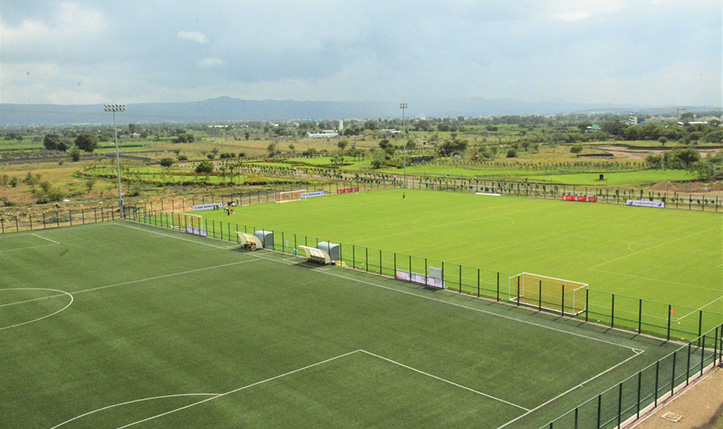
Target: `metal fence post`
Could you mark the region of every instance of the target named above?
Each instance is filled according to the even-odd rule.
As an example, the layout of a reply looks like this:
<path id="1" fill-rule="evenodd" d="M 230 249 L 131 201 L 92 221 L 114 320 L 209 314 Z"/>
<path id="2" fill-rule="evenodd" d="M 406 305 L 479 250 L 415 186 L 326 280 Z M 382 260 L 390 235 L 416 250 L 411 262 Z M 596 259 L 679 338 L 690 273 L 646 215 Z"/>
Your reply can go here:
<path id="1" fill-rule="evenodd" d="M 673 354 L 673 359 L 671 375 L 671 389 L 670 393 L 671 397 L 674 393 L 675 383 L 675 376 L 676 370 L 675 372 L 676 366 L 677 354 L 677 350 L 675 350 Z"/>
<path id="2" fill-rule="evenodd" d="M 672 315 L 671 311 L 672 309 L 672 305 L 669 304 L 668 307 L 667 327 L 667 340 L 665 341 L 669 341 L 670 340 L 671 326 L 671 317 Z"/>
<path id="3" fill-rule="evenodd" d="M 642 370 L 638 372 L 638 387 L 637 392 L 636 413 L 636 419 L 639 419 L 640 415 L 640 409 L 642 381 Z"/>
<path id="4" fill-rule="evenodd" d="M 654 407 L 657 407 L 658 403 L 659 382 L 659 372 L 660 360 L 658 360 L 657 362 L 656 360 L 655 371 L 655 381 L 654 388 L 655 386 L 654 397 Z"/>
<path id="5" fill-rule="evenodd" d="M 500 274 L 501 273 L 497 272 L 496 291 L 497 292 L 496 297 L 496 301 L 499 302 L 500 300 Z M 509 289 L 509 286 L 508 284 L 508 288 Z M 508 292 L 510 291 L 508 290 Z"/>
<path id="6" fill-rule="evenodd" d="M 463 266 L 459 265 L 459 293 L 462 293 L 462 267 Z"/>
<path id="7" fill-rule="evenodd" d="M 690 367 L 691 353 L 692 343 L 688 342 L 687 352 L 686 373 L 686 387 L 689 383 L 690 371 Z"/>

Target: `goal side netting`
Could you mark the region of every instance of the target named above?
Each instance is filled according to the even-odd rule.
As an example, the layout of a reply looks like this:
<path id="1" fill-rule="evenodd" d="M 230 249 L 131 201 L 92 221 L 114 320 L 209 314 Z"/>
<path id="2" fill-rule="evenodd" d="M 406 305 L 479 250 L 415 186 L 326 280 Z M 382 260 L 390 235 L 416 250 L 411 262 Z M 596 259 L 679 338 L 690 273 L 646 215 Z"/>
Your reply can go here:
<path id="1" fill-rule="evenodd" d="M 289 191 L 279 192 L 275 193 L 275 203 L 282 203 L 296 201 L 302 201 L 302 194 L 306 194 L 306 190 L 296 190 L 294 191 Z"/>
<path id="2" fill-rule="evenodd" d="M 518 304 L 567 315 L 575 316 L 585 312 L 587 300 L 588 284 L 584 283 L 528 273 L 521 273 L 510 277 L 509 286 L 509 300 Z"/>
<path id="3" fill-rule="evenodd" d="M 190 234 L 205 236 L 207 235 L 204 220 L 202 216 L 188 213 L 172 213 L 172 228 L 177 230 L 184 231 Z"/>

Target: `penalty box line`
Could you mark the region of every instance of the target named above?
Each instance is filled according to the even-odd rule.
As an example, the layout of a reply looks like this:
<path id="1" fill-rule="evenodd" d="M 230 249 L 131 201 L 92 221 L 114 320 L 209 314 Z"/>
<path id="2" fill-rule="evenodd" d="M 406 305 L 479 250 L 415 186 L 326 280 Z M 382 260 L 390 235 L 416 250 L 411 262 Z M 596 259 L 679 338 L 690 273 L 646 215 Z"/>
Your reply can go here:
<path id="1" fill-rule="evenodd" d="M 301 372 L 346 357 L 359 353 L 362 353 L 375 358 L 398 366 L 433 379 L 453 386 L 501 403 L 517 408 L 526 412 L 523 416 L 528 414 L 533 411 L 519 405 L 451 381 L 420 370 L 385 357 L 362 349 L 358 349 L 290 371 L 285 373 L 234 389 L 230 391 L 218 394 L 190 404 L 167 411 L 144 419 L 129 423 L 118 428 L 119 429 L 127 428 L 133 426 L 166 416 L 181 411 L 245 390 Z"/>
<path id="2" fill-rule="evenodd" d="M 565 396 L 581 387 L 606 374 L 633 359 L 644 352 L 642 350 L 634 349 L 633 350 L 635 354 L 592 377 L 576 385 L 543 403 L 510 421 L 498 427 L 497 429 L 501 429 L 532 413 L 564 396 Z"/>
<path id="3" fill-rule="evenodd" d="M 442 303 L 448 305 L 465 309 L 492 316 L 510 320 L 521 323 L 541 328 L 587 339 L 628 349 L 632 351 L 637 355 L 640 350 L 634 347 L 609 341 L 602 339 L 549 326 L 512 317 L 457 303 L 451 302 L 437 298 L 421 295 L 408 291 L 402 290 L 368 281 L 333 273 L 330 269 L 329 271 L 317 271 L 318 273 L 345 279 L 351 281 L 369 285 L 394 292 L 412 296 L 419 298 Z"/>

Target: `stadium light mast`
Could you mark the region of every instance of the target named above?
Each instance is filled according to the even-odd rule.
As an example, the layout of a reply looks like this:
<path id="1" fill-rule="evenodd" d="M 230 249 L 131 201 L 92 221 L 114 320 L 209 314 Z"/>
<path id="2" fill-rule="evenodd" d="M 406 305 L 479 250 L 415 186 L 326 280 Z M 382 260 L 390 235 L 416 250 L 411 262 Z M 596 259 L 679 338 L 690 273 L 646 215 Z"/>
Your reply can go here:
<path id="1" fill-rule="evenodd" d="M 124 218 L 124 205 L 122 196 L 121 181 L 121 176 L 119 156 L 119 149 L 117 132 L 116 121 L 116 113 L 126 111 L 126 104 L 105 104 L 103 109 L 107 112 L 112 112 L 113 116 L 114 134 L 116 153 L 117 174 L 118 180 L 118 201 L 120 213 L 120 218 Z"/>
<path id="2" fill-rule="evenodd" d="M 403 122 L 402 125 L 403 144 L 404 162 L 404 181 L 403 185 L 406 190 L 407 187 L 406 164 L 406 153 L 407 139 L 406 135 L 405 116 L 405 110 L 407 109 L 408 105 L 405 101 L 400 104 L 400 109 L 402 109 Z"/>

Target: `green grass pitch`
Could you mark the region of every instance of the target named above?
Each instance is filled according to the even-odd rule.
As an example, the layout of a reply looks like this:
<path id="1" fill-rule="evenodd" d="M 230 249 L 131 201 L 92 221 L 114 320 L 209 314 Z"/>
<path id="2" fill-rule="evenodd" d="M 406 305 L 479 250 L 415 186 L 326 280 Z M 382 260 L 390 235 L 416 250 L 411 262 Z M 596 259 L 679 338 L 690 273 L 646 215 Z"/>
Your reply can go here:
<path id="1" fill-rule="evenodd" d="M 328 427 L 538 427 L 670 352 L 674 345 L 558 318 L 446 292 L 431 291 L 390 279 L 335 267 L 315 268 L 292 256 L 263 252 L 239 252 L 234 244 L 127 222 L 115 222 L 0 236 L 0 360 L 3 364 L 3 381 L 0 385 L 0 427 L 257 427 L 261 426 Z M 615 416 L 617 398 L 602 413 L 606 422 Z M 633 388 L 625 390 L 625 401 L 636 395 Z M 644 392 L 653 384 L 646 376 Z M 596 417 L 581 415 L 584 423 Z"/>
<path id="2" fill-rule="evenodd" d="M 351 244 L 369 247 L 372 261 L 378 266 L 379 250 L 428 258 L 438 266 L 444 260 L 454 281 L 458 264 L 468 267 L 499 271 L 509 275 L 525 272 L 588 283 L 591 290 L 616 294 L 617 318 L 629 318 L 631 326 L 637 327 L 638 297 L 646 301 L 644 311 L 655 315 L 650 324 L 666 325 L 667 303 L 673 306 L 673 329 L 681 322 L 689 332 L 697 332 L 699 308 L 713 315 L 704 319 L 704 328 L 711 328 L 723 321 L 723 255 L 721 241 L 723 234 L 723 219 L 719 214 L 656 209 L 594 203 L 567 202 L 516 197 L 497 197 L 441 192 L 407 190 L 404 200 L 402 190 L 383 191 L 335 196 L 282 204 L 267 204 L 237 207 L 234 215 L 228 216 L 222 211 L 201 211 L 205 219 L 244 225 L 248 228 L 273 230 L 278 246 L 282 245 L 281 232 L 292 248 L 294 234 L 324 241 L 342 243 L 343 259 L 351 258 Z M 354 257 L 364 265 L 365 251 L 361 246 Z M 605 300 L 599 305 L 610 306 L 608 294 L 590 299 Z M 463 273 L 474 284 L 476 273 Z M 391 253 L 384 263 L 391 266 Z M 423 265 L 415 271 L 423 272 Z"/>

